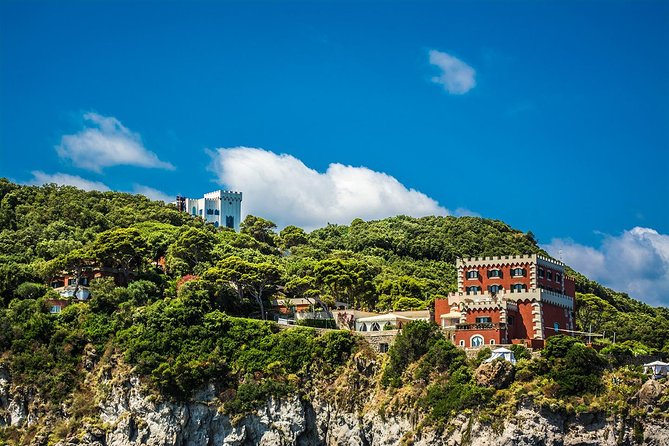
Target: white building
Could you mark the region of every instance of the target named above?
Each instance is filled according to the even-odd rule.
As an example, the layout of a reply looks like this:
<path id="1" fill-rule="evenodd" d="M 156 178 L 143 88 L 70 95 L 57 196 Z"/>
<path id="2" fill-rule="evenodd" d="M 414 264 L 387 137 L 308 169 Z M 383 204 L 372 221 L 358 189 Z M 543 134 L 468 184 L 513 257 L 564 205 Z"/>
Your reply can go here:
<path id="1" fill-rule="evenodd" d="M 226 227 L 239 231 L 241 219 L 241 212 L 242 192 L 237 192 L 219 190 L 205 194 L 203 198 L 195 199 L 178 196 L 175 203 L 179 210 L 186 212 L 194 216 L 198 216 L 217 227 Z"/>

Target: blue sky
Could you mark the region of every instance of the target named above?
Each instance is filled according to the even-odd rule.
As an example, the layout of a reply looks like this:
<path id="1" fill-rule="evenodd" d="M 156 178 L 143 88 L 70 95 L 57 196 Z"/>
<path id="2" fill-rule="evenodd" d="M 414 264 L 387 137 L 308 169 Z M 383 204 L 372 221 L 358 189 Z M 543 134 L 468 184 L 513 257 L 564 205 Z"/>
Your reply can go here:
<path id="1" fill-rule="evenodd" d="M 355 217 L 376 218 L 398 214 L 472 214 L 502 220 L 524 231 L 531 230 L 548 250 L 594 278 L 650 302 L 669 304 L 669 83 L 669 3 L 600 1 L 370 2 L 162 2 L 4 1 L 0 1 L 0 175 L 21 183 L 68 182 L 91 188 L 143 192 L 155 198 L 181 193 L 192 197 L 222 187 L 243 190 L 245 211 L 270 217 L 281 225 L 298 224 L 312 229 L 328 222 L 347 223 Z"/>

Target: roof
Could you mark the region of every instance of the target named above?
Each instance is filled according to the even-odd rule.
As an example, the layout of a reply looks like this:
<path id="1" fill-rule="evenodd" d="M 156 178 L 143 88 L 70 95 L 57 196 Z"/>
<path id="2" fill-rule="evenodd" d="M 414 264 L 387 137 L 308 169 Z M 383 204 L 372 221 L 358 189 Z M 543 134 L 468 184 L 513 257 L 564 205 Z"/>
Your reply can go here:
<path id="1" fill-rule="evenodd" d="M 492 351 L 492 353 L 513 353 L 513 351 L 504 347 L 500 347 Z"/>
<path id="2" fill-rule="evenodd" d="M 426 317 L 429 318 L 429 311 L 425 310 L 426 311 L 414 311 L 398 312 L 394 312 L 366 317 L 358 318 L 356 322 L 368 322 L 391 321 L 395 321 L 399 320 L 406 321 L 411 321 Z"/>
<path id="3" fill-rule="evenodd" d="M 662 366 L 669 366 L 669 363 L 665 363 L 661 361 L 655 361 L 653 362 L 642 365 L 645 367 Z"/>
<path id="4" fill-rule="evenodd" d="M 462 315 L 462 313 L 453 311 L 450 312 L 445 314 L 443 314 L 439 317 L 442 319 L 449 319 L 460 318 Z"/>
<path id="5" fill-rule="evenodd" d="M 271 301 L 272 305 L 278 306 L 282 306 L 286 305 L 287 300 L 292 306 L 303 305 L 319 305 L 319 301 L 316 299 L 299 298 L 291 299 L 274 299 Z"/>
<path id="6" fill-rule="evenodd" d="M 379 313 L 358 310 L 348 309 L 344 310 L 333 310 L 332 313 L 337 316 L 341 314 L 342 315 L 353 316 L 354 318 L 369 317 L 377 315 Z"/>
<path id="7" fill-rule="evenodd" d="M 397 315 L 406 317 L 411 318 L 425 318 L 429 319 L 430 317 L 430 311 L 428 310 L 417 310 L 413 311 L 399 311 L 391 312 Z"/>

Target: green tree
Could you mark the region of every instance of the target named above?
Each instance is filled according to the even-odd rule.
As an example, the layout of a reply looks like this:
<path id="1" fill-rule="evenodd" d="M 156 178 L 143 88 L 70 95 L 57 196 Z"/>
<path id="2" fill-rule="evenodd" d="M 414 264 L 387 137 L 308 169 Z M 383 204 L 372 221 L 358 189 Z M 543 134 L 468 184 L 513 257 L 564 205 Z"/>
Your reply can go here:
<path id="1" fill-rule="evenodd" d="M 243 234 L 248 234 L 259 242 L 267 244 L 271 246 L 275 246 L 275 241 L 276 235 L 274 231 L 276 228 L 276 224 L 268 220 L 251 215 L 247 215 L 240 225 L 240 232 Z"/>
<path id="2" fill-rule="evenodd" d="M 120 228 L 109 230 L 101 233 L 97 236 L 90 249 L 98 260 L 105 266 L 120 269 L 123 274 L 124 279 L 124 283 L 129 283 L 129 273 L 139 270 L 143 268 L 147 251 L 146 243 L 142 238 L 138 230 L 134 228 Z"/>
<path id="3" fill-rule="evenodd" d="M 329 291 L 329 294 L 337 300 L 346 302 L 350 305 L 357 307 L 374 308 L 376 301 L 375 290 L 373 280 L 378 271 L 373 267 L 366 263 L 355 259 L 326 259 L 316 263 L 314 267 L 314 274 L 318 283 Z"/>
<path id="4" fill-rule="evenodd" d="M 604 323 L 613 320 L 616 316 L 617 310 L 610 304 L 606 301 L 592 294 L 588 294 L 576 293 L 575 306 L 575 311 L 576 321 L 581 330 L 596 332 L 600 330 Z"/>
<path id="5" fill-rule="evenodd" d="M 193 227 L 185 227 L 180 232 L 175 241 L 167 248 L 166 263 L 167 269 L 172 272 L 182 275 L 192 273 L 198 263 L 209 262 L 212 257 L 212 250 L 216 242 L 214 234 L 205 229 Z"/>
<path id="6" fill-rule="evenodd" d="M 401 378 L 408 365 L 418 360 L 430 350 L 432 346 L 440 340 L 444 339 L 438 326 L 432 322 L 420 321 L 414 321 L 407 324 L 397 336 L 394 342 L 388 352 L 389 359 L 384 370 L 382 378 L 382 384 L 396 387 L 401 384 Z"/>
<path id="7" fill-rule="evenodd" d="M 410 297 L 400 297 L 394 302 L 393 307 L 394 311 L 422 310 L 426 309 L 426 302 L 416 298 Z"/>
<path id="8" fill-rule="evenodd" d="M 542 351 L 542 356 L 548 363 L 549 376 L 553 379 L 558 386 L 560 395 L 573 395 L 597 391 L 602 387 L 601 378 L 606 362 L 593 348 L 588 347 L 577 339 L 572 337 L 561 335 L 548 337 L 545 347 Z"/>
<path id="9" fill-rule="evenodd" d="M 303 245 L 308 243 L 308 238 L 306 232 L 302 229 L 298 227 L 290 225 L 286 227 L 280 232 L 279 237 L 281 242 L 281 246 L 285 249 L 289 249 L 299 245 Z"/>

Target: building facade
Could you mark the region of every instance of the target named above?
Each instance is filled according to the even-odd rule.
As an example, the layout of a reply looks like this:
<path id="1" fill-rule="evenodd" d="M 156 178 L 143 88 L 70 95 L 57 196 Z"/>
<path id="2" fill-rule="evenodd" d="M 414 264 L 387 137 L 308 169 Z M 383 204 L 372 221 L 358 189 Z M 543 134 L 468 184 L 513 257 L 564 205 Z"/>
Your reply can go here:
<path id="1" fill-rule="evenodd" d="M 241 221 L 241 212 L 242 192 L 236 192 L 219 190 L 205 194 L 203 198 L 196 199 L 177 196 L 176 205 L 179 210 L 186 212 L 194 216 L 198 216 L 217 227 L 227 227 L 239 232 L 239 228 Z"/>
<path id="2" fill-rule="evenodd" d="M 476 348 L 485 345 L 520 343 L 533 347 L 541 347 L 546 337 L 560 333 L 565 334 L 575 329 L 573 319 L 575 288 L 574 280 L 565 276 L 563 263 L 538 255 L 530 255 L 459 259 L 457 263 L 458 291 L 450 294 L 447 299 L 436 299 L 435 304 L 435 320 L 444 330 L 449 338 L 457 345 L 468 348 Z"/>

